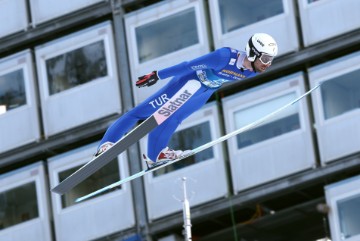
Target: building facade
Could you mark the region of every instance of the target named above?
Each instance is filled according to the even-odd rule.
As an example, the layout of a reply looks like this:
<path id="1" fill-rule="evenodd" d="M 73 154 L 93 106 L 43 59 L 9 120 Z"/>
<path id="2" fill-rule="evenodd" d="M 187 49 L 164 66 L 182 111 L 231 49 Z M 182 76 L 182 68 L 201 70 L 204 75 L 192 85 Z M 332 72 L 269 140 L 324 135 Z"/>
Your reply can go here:
<path id="1" fill-rule="evenodd" d="M 182 178 L 186 177 L 191 210 L 193 240 L 204 241 L 227 240 L 303 241 L 324 239 L 354 241 L 360 239 L 360 192 L 358 186 L 360 171 L 360 32 L 359 0 L 274 0 L 270 1 L 220 0 L 82 0 L 78 1 L 30 0 L 5 0 L 0 4 L 0 66 L 0 241 L 28 241 L 183 240 Z M 265 123 L 178 163 L 150 174 L 83 202 L 75 203 L 76 199 L 145 168 L 140 155 L 146 151 L 146 137 L 141 140 L 68 193 L 62 196 L 49 192 L 56 185 L 91 159 L 106 128 L 115 120 L 164 85 L 166 78 L 150 88 L 135 88 L 137 77 L 199 56 L 224 46 L 243 50 L 250 36 L 257 32 L 265 32 L 276 38 L 280 53 L 268 71 L 253 78 L 223 86 L 202 109 L 192 115 L 182 123 L 168 145 L 175 149 L 192 149 L 249 124 L 285 105 L 317 85 L 322 85 L 308 97 Z"/>

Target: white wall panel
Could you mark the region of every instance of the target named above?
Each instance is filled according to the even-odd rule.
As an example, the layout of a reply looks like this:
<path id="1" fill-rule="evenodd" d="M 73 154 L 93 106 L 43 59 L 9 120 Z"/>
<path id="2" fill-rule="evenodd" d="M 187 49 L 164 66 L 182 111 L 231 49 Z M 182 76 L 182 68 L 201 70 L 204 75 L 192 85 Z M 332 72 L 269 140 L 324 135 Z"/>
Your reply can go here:
<path id="1" fill-rule="evenodd" d="M 360 75 L 360 52 L 356 52 L 352 54 L 309 69 L 310 82 L 312 86 L 322 83 L 321 90 L 314 93 L 312 98 L 316 123 L 316 128 L 322 164 L 360 151 L 360 110 L 359 105 L 360 87 L 358 79 Z M 330 83 L 334 83 L 332 89 Z M 326 89 L 326 93 L 322 91 Z"/>
<path id="2" fill-rule="evenodd" d="M 133 91 L 134 91 L 135 105 L 140 103 L 167 83 L 168 79 L 158 81 L 157 84 L 148 88 L 135 88 L 135 82 L 138 77 L 149 73 L 154 70 L 162 69 L 189 60 L 196 58 L 209 52 L 209 44 L 204 9 L 204 4 L 202 0 L 167 0 L 125 15 L 125 22 L 131 74 L 134 86 Z M 146 31 L 146 27 L 153 27 L 154 31 L 147 34 L 145 43 L 140 42 L 139 31 Z M 142 57 L 140 51 L 144 51 L 144 57 L 155 53 L 156 57 L 141 61 Z M 180 30 L 178 24 L 184 28 L 191 25 L 191 29 Z M 189 21 L 184 27 L 182 23 L 185 21 Z M 193 19 L 188 17 L 184 19 L 183 16 L 189 16 L 195 18 Z M 190 43 L 191 38 L 195 41 Z M 141 49 L 137 46 L 144 46 Z M 177 46 L 172 45 L 177 42 Z M 196 14 L 193 17 L 192 12 Z"/>
<path id="3" fill-rule="evenodd" d="M 35 193 L 28 193 L 35 196 L 37 209 L 37 216 L 33 218 L 27 212 L 31 210 L 18 207 L 13 207 L 14 211 L 10 215 L 13 215 L 13 219 L 19 220 L 24 219 L 21 222 L 6 228 L 0 230 L 0 241 L 17 241 L 21 240 L 34 241 L 52 241 L 50 230 L 50 219 L 48 197 L 49 188 L 46 184 L 46 177 L 43 165 L 40 163 L 36 163 L 0 176 L 0 196 L 3 197 L 2 193 L 18 188 L 22 188 L 24 184 L 35 183 Z M 5 203 L 9 204 L 10 196 L 7 196 L 8 200 L 3 200 L 2 206 L 2 210 L 11 209 L 11 207 L 6 207 Z M 23 188 L 21 192 L 23 196 L 17 196 L 17 198 L 29 198 L 27 195 L 27 189 Z M 0 218 L 1 225 L 5 225 L 2 223 L 4 219 Z M 26 219 L 30 217 L 30 220 Z"/>
<path id="4" fill-rule="evenodd" d="M 67 200 L 72 199 L 72 205 L 64 207 L 60 194 L 51 193 L 54 220 L 55 224 L 56 240 L 61 241 L 69 241 L 92 240 L 133 227 L 135 225 L 135 221 L 130 183 L 121 186 L 121 188 L 79 203 L 74 203 L 74 199 L 89 193 L 83 193 L 83 189 L 77 190 L 68 194 Z M 91 159 L 96 150 L 97 142 L 68 152 L 49 159 L 49 174 L 51 187 L 56 186 L 59 182 L 59 173 L 83 165 Z M 129 174 L 126 155 L 123 154 L 118 157 L 119 177 L 123 178 Z M 84 189 L 89 190 L 88 186 Z"/>
<path id="5" fill-rule="evenodd" d="M 359 186 L 360 184 L 360 176 L 356 176 L 351 178 L 343 180 L 342 181 L 325 186 L 325 190 L 326 202 L 330 208 L 330 212 L 328 214 L 332 241 L 356 241 L 360 239 L 360 208 L 359 210 L 360 196 Z"/>
<path id="6" fill-rule="evenodd" d="M 1 24 L 0 33 L 0 38 L 17 32 L 26 30 L 28 27 L 28 16 L 26 6 L 26 1 L 24 0 L 3 0 L 1 1 L 0 2 L 0 20 Z"/>
<path id="7" fill-rule="evenodd" d="M 37 69 L 39 77 L 40 86 L 40 93 L 44 126 L 46 136 L 50 136 L 61 132 L 110 115 L 120 113 L 121 109 L 119 83 L 117 72 L 112 30 L 110 22 L 105 22 L 100 24 L 73 34 L 37 47 L 36 52 Z M 84 74 L 87 82 L 81 83 L 82 74 Z M 98 50 L 93 46 L 98 46 L 102 48 Z M 100 59 L 97 63 L 94 59 Z M 90 68 L 88 64 L 94 65 Z M 51 85 L 50 80 L 53 81 Z"/>
<path id="8" fill-rule="evenodd" d="M 96 3 L 104 1 L 105 0 L 78 0 L 74 1 L 70 0 L 64 0 L 60 1 L 54 0 L 30 0 L 30 4 L 33 21 L 33 25 L 35 26 L 46 21 L 57 18 L 80 9 L 85 8 Z"/>
<path id="9" fill-rule="evenodd" d="M 181 200 L 183 200 L 182 180 L 183 176 L 187 178 L 187 184 L 188 196 L 190 200 L 190 206 L 195 206 L 220 198 L 225 197 L 228 192 L 222 146 L 219 144 L 209 149 L 210 155 L 200 160 L 195 158 L 195 163 L 184 167 L 185 159 L 177 163 L 171 165 L 164 174 L 156 176 L 149 174 L 144 176 L 146 192 L 146 200 L 148 211 L 149 219 L 153 220 L 182 210 L 182 205 Z M 210 134 L 210 141 L 220 137 L 219 123 L 217 109 L 215 103 L 211 103 L 206 105 L 201 109 L 193 114 L 182 122 L 177 131 L 182 131 L 193 127 L 203 123 L 209 124 L 209 129 L 205 130 Z M 143 153 L 146 153 L 147 140 L 144 138 L 141 142 L 141 149 Z M 159 171 L 164 172 L 165 168 Z M 175 148 L 173 145 L 169 148 Z M 206 151 L 200 152 L 204 154 Z M 196 148 L 196 145 L 191 148 Z"/>
<path id="10" fill-rule="evenodd" d="M 265 1 L 229 1 L 228 5 L 233 3 L 235 15 L 226 21 L 232 21 L 235 17 L 239 23 L 238 26 L 234 26 L 234 28 L 224 32 L 223 28 L 225 19 L 223 15 L 225 10 L 220 7 L 222 0 L 209 1 L 214 43 L 216 48 L 225 47 L 232 47 L 243 51 L 249 39 L 254 33 L 267 33 L 274 37 L 278 45 L 279 51 L 278 55 L 281 55 L 298 50 L 299 46 L 298 37 L 297 35 L 293 1 L 287 0 Z M 272 5 L 276 2 L 282 5 L 282 12 L 277 13 L 277 10 L 272 9 Z M 250 17 L 254 17 L 256 22 L 248 23 Z M 275 15 L 271 16 L 265 16 L 270 13 Z"/>
<path id="11" fill-rule="evenodd" d="M 229 139 L 228 144 L 230 159 L 232 178 L 235 193 L 283 177 L 308 169 L 315 166 L 315 159 L 313 146 L 311 126 L 309 122 L 308 109 L 306 99 L 303 99 L 293 106 L 283 111 L 266 122 L 251 130 L 240 134 L 235 138 Z M 228 133 L 245 126 L 267 115 L 289 103 L 305 92 L 302 74 L 297 73 L 229 97 L 224 99 L 224 112 L 226 129 Z"/>
<path id="12" fill-rule="evenodd" d="M 2 106 L 0 113 L 0 152 L 4 152 L 29 143 L 39 140 L 40 136 L 40 132 L 37 101 L 36 103 L 34 73 L 31 52 L 27 50 L 0 60 L 0 93 L 2 100 L 0 100 L 0 106 Z M 15 98 L 20 98 L 24 99 L 21 103 Z M 6 100 L 10 94 L 12 100 Z M 18 103 L 19 106 L 14 106 L 14 103 Z M 14 86 L 15 81 L 19 82 Z"/>
<path id="13" fill-rule="evenodd" d="M 298 0 L 299 4 L 300 17 L 304 42 L 305 46 L 308 46 L 335 37 L 350 31 L 360 28 L 360 15 L 358 14 L 360 7 L 360 1 L 356 0 L 321 0 L 308 3 L 308 0 Z"/>

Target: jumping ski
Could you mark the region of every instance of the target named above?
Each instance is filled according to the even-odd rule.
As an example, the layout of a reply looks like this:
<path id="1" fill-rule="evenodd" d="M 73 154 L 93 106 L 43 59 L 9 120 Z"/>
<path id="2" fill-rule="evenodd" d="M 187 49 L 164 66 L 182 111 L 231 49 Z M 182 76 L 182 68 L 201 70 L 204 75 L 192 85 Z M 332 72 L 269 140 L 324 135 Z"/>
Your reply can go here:
<path id="1" fill-rule="evenodd" d="M 177 159 L 168 162 L 150 169 L 146 169 L 125 178 L 98 190 L 82 197 L 76 199 L 75 202 L 80 202 L 95 196 L 112 189 L 130 181 L 143 176 L 148 173 L 150 173 L 159 169 L 175 163 L 202 151 L 207 149 L 232 137 L 252 129 L 263 123 L 269 119 L 273 117 L 287 108 L 293 105 L 312 92 L 322 84 L 319 84 L 289 103 L 269 114 L 245 126 L 223 136 L 217 139 L 207 143 L 192 150 L 185 155 Z"/>
<path id="2" fill-rule="evenodd" d="M 177 109 L 181 108 L 201 86 L 200 82 L 196 80 L 190 80 L 171 98 L 151 116 L 118 141 L 107 151 L 94 158 L 68 177 L 50 191 L 52 191 L 61 195 L 69 191 L 88 177 L 107 164 L 128 148 L 130 146 L 138 141 L 152 130 L 168 119 Z"/>

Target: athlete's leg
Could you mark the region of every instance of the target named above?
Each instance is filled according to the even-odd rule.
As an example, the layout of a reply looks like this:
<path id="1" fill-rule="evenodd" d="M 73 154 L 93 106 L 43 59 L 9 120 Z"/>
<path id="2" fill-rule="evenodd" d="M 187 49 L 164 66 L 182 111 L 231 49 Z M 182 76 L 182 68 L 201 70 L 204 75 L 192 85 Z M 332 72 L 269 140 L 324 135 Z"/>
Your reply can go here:
<path id="1" fill-rule="evenodd" d="M 115 143 L 137 123 L 140 119 L 139 117 L 135 115 L 130 111 L 129 111 L 116 120 L 114 123 L 112 123 L 106 131 L 99 145 L 100 147 L 103 143 L 110 142 Z"/>
<path id="2" fill-rule="evenodd" d="M 115 143 L 121 138 L 140 120 L 144 120 L 150 116 L 170 98 L 186 83 L 186 81 L 182 81 L 174 77 L 169 83 L 156 92 L 156 93 L 149 97 L 137 106 L 123 115 L 114 122 L 107 130 L 100 142 L 99 147 L 104 143 L 109 142 Z"/>
<path id="3" fill-rule="evenodd" d="M 215 89 L 210 89 L 204 86 L 202 86 L 186 103 L 169 118 L 162 124 L 154 129 L 153 131 L 149 133 L 148 142 L 148 156 L 151 160 L 156 161 L 156 159 L 161 150 L 163 150 L 167 146 L 170 139 L 172 135 L 181 122 L 190 115 L 194 112 L 201 108 L 207 101 L 213 93 L 214 93 Z"/>

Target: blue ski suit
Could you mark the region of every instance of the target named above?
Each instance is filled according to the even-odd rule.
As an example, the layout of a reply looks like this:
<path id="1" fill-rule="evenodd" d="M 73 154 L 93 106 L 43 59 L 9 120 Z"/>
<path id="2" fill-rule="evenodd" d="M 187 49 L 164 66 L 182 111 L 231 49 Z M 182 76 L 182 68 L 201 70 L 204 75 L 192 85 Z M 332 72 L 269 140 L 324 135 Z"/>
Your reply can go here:
<path id="1" fill-rule="evenodd" d="M 256 76 L 256 72 L 245 69 L 242 64 L 246 56 L 245 52 L 236 50 L 231 48 L 224 47 L 198 58 L 169 67 L 158 71 L 159 80 L 171 77 L 172 78 L 165 86 L 134 108 L 123 115 L 108 128 L 100 143 L 100 145 L 106 142 L 116 142 L 125 134 L 140 120 L 145 120 L 150 116 L 181 88 L 190 80 L 197 80 L 202 83 L 201 88 L 179 109 L 168 119 L 149 133 L 148 140 L 148 157 L 155 162 L 161 150 L 166 147 L 172 135 L 180 123 L 191 114 L 201 108 L 215 91 L 219 89 L 223 83 L 231 81 L 239 81 L 252 76 Z"/>

